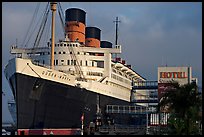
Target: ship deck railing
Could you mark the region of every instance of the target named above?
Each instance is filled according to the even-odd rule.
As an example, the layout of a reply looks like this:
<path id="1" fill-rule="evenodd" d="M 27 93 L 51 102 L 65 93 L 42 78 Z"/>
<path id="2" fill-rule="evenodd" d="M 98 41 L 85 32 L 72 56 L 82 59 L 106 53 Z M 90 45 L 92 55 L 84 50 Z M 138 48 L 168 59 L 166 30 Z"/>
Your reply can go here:
<path id="1" fill-rule="evenodd" d="M 110 126 L 105 126 L 99 127 L 99 132 L 104 133 L 112 132 L 117 133 L 135 133 L 139 132 L 144 131 L 146 130 L 146 126 L 141 125 L 139 126 L 132 126 L 124 125 L 122 126 L 112 125 Z"/>
<path id="2" fill-rule="evenodd" d="M 142 106 L 130 106 L 114 105 L 107 105 L 106 108 L 106 113 L 116 113 L 131 114 L 142 114 L 153 113 L 157 110 L 154 110 L 150 108 Z"/>
<path id="3" fill-rule="evenodd" d="M 135 82 L 132 88 L 132 90 L 141 89 L 158 89 L 158 82 L 156 81 L 137 81 L 139 82 Z"/>

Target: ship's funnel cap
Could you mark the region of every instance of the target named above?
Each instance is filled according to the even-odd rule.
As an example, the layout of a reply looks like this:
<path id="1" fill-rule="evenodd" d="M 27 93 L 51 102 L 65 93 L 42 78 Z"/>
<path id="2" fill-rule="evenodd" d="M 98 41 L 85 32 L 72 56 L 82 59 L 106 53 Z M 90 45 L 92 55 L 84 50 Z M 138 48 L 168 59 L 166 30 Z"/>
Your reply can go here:
<path id="1" fill-rule="evenodd" d="M 99 40 L 100 42 L 100 36 L 101 30 L 99 28 L 95 27 L 86 27 L 85 34 L 86 38 L 94 38 Z"/>
<path id="2" fill-rule="evenodd" d="M 71 9 L 67 9 L 65 12 L 65 19 L 66 23 L 68 21 L 76 21 L 81 22 L 85 24 L 86 20 L 86 15 L 85 17 L 86 12 L 81 9 L 75 8 L 69 8 Z"/>
<path id="3" fill-rule="evenodd" d="M 112 43 L 108 41 L 101 41 L 101 48 L 112 48 Z"/>

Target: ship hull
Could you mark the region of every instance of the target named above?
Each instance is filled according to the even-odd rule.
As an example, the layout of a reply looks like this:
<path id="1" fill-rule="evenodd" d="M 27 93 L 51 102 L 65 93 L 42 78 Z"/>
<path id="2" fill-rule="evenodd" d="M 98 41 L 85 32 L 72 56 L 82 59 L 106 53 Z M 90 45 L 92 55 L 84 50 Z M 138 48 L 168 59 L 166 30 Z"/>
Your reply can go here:
<path id="1" fill-rule="evenodd" d="M 130 105 L 130 103 L 126 101 L 93 92 L 79 87 L 71 86 L 56 82 L 40 78 L 34 77 L 19 73 L 14 73 L 10 78 L 10 84 L 12 85 L 13 93 L 16 93 L 17 113 L 17 128 L 22 129 L 49 128 L 81 128 L 81 117 L 84 112 L 84 125 L 88 126 L 90 122 L 93 122 L 96 117 L 98 97 L 99 101 L 99 107 L 101 111 L 103 119 L 101 123 L 106 124 L 107 117 L 113 117 L 115 124 L 131 124 L 132 118 L 127 114 L 118 114 L 116 118 L 115 115 L 109 115 L 105 113 L 106 105 Z"/>

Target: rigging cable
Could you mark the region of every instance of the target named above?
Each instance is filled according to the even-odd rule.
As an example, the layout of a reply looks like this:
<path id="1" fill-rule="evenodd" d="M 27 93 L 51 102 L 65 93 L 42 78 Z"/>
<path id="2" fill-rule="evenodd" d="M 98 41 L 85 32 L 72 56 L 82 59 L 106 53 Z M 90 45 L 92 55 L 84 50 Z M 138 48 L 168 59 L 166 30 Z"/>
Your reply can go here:
<path id="1" fill-rule="evenodd" d="M 38 47 L 41 39 L 42 37 L 42 35 L 44 31 L 45 26 L 47 22 L 47 18 L 50 10 L 48 10 L 45 18 L 45 22 L 44 23 L 40 34 L 39 39 L 36 45 L 33 45 L 37 47 Z"/>
<path id="2" fill-rule="evenodd" d="M 37 26 L 39 26 L 39 24 L 42 18 L 43 18 L 43 13 L 42 16 L 41 16 L 33 29 L 33 32 L 32 30 L 31 34 L 28 39 L 27 43 L 24 45 L 28 45 L 28 41 L 29 42 L 31 38 L 34 33 L 35 30 L 37 30 Z"/>
<path id="3" fill-rule="evenodd" d="M 64 15 L 60 2 L 58 2 L 60 3 L 56 5 L 58 5 L 58 9 L 60 9 L 58 11 L 61 23 L 62 29 L 64 33 L 64 37 L 65 35 L 65 20 L 64 16 L 61 15 Z"/>
<path id="4" fill-rule="evenodd" d="M 47 20 L 48 14 L 49 13 L 49 1 L 46 7 L 45 11 L 43 16 L 43 20 L 40 26 L 36 39 L 35 38 L 34 47 L 37 47 L 38 46 L 37 44 L 39 44 L 39 42 L 41 38 L 42 32 L 44 30 L 44 26 L 45 26 Z M 40 34 L 40 37 L 39 37 Z M 38 43 L 36 44 L 36 43 Z M 36 45 L 37 45 L 37 46 Z"/>
<path id="5" fill-rule="evenodd" d="M 47 23 L 47 28 L 45 28 L 45 34 L 44 39 L 44 43 L 48 43 L 46 42 L 49 41 L 49 35 L 51 31 L 51 23 L 50 19 L 52 19 L 48 17 L 48 22 L 47 20 L 48 25 Z"/>
<path id="6" fill-rule="evenodd" d="M 39 12 L 40 3 L 41 2 L 37 3 L 34 13 L 32 19 L 30 23 L 27 31 L 24 39 L 22 45 L 25 45 L 26 48 L 25 40 L 26 42 L 26 38 L 28 38 L 28 34 L 31 30 L 31 26 L 32 26 L 37 16 L 38 10 Z M 28 41 L 29 41 L 29 40 L 28 39 Z M 28 42 L 27 41 L 27 43 L 28 43 Z"/>

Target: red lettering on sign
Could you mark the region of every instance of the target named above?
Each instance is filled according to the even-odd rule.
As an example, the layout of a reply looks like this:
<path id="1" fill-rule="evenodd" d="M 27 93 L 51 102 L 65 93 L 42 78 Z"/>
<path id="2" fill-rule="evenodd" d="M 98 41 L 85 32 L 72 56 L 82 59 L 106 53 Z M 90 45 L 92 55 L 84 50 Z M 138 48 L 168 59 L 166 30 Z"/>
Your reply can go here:
<path id="1" fill-rule="evenodd" d="M 173 78 L 176 78 L 177 74 L 177 72 L 173 72 Z"/>
<path id="2" fill-rule="evenodd" d="M 182 72 L 178 72 L 177 74 L 177 78 L 182 78 Z"/>
<path id="3" fill-rule="evenodd" d="M 164 78 L 167 78 L 168 73 L 166 72 L 164 72 Z"/>
<path id="4" fill-rule="evenodd" d="M 163 74 L 165 73 L 161 72 L 160 73 L 160 78 L 164 78 L 164 75 Z"/>
<path id="5" fill-rule="evenodd" d="M 167 78 L 171 78 L 172 77 L 172 73 L 170 72 L 167 73 Z"/>
<path id="6" fill-rule="evenodd" d="M 187 78 L 187 75 L 186 77 L 185 72 L 183 72 L 183 78 Z"/>
<path id="7" fill-rule="evenodd" d="M 160 78 L 187 78 L 188 76 L 187 77 L 186 72 L 160 72 Z"/>

